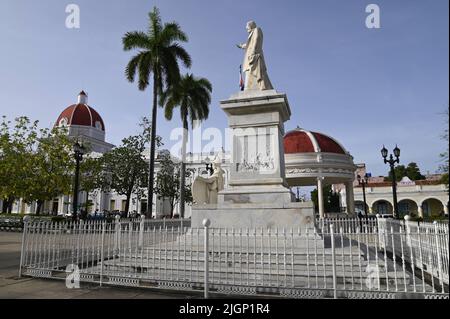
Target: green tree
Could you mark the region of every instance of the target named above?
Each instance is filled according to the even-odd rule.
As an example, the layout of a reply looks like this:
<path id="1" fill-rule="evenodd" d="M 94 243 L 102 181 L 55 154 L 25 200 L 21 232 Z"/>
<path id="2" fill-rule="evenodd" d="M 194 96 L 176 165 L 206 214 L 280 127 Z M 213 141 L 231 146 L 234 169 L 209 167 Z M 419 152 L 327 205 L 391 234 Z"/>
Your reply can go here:
<path id="1" fill-rule="evenodd" d="M 36 214 L 40 214 L 42 206 L 45 201 L 52 200 L 56 197 L 62 195 L 70 194 L 73 177 L 74 163 L 72 153 L 72 146 L 73 142 L 67 134 L 67 129 L 55 127 L 51 130 L 47 129 L 41 129 L 36 149 L 30 156 L 32 163 L 31 168 L 25 181 L 27 189 L 27 193 L 22 195 L 23 200 L 28 203 L 36 201 L 37 205 Z"/>
<path id="2" fill-rule="evenodd" d="M 47 200 L 51 200 L 57 196 L 70 193 L 72 165 L 71 150 L 71 143 L 66 130 L 60 128 L 46 129 L 38 129 L 38 121 L 31 122 L 27 117 L 16 118 L 14 125 L 4 117 L 0 126 L 0 196 L 6 204 L 2 209 L 10 212 L 12 203 L 17 199 L 22 198 L 25 203 L 37 202 L 37 214 L 41 212 L 42 204 Z"/>
<path id="3" fill-rule="evenodd" d="M 17 199 L 27 196 L 29 191 L 29 176 L 33 162 L 33 149 L 36 145 L 38 133 L 37 125 L 38 121 L 31 122 L 29 118 L 25 117 L 19 117 L 14 119 L 14 124 L 3 116 L 0 126 L 0 197 L 3 201 L 3 212 L 11 212 L 13 202 Z"/>
<path id="4" fill-rule="evenodd" d="M 155 188 L 155 192 L 160 199 L 168 199 L 171 207 L 171 217 L 173 217 L 173 212 L 175 205 L 181 201 L 181 194 L 184 193 L 184 203 L 192 203 L 192 199 L 191 184 L 181 183 L 181 169 L 182 165 L 173 161 L 170 156 L 170 154 L 164 154 L 159 158 L 160 166 L 157 176 Z M 190 170 L 185 170 L 185 177 L 188 178 L 192 175 Z M 184 192 L 180 192 L 181 187 L 184 187 Z M 181 218 L 185 217 L 180 214 Z"/>
<path id="5" fill-rule="evenodd" d="M 422 180 L 426 177 L 422 175 L 418 166 L 416 162 L 410 162 L 406 167 L 403 165 L 397 165 L 394 169 L 395 173 L 396 181 L 400 181 L 402 178 L 406 176 L 413 181 L 418 180 Z M 389 176 L 385 179 L 388 181 L 392 181 L 393 177 L 391 171 L 389 171 Z"/>
<path id="6" fill-rule="evenodd" d="M 418 163 L 412 162 L 408 164 L 408 165 L 406 168 L 406 176 L 412 180 L 421 180 L 425 179 L 425 176 L 421 174 L 420 170 L 417 164 Z"/>
<path id="7" fill-rule="evenodd" d="M 138 84 L 138 88 L 143 91 L 149 86 L 151 74 L 153 76 L 153 97 L 151 135 L 151 145 L 149 167 L 148 198 L 147 212 L 149 217 L 151 216 L 153 197 L 155 148 L 156 144 L 156 128 L 158 97 L 163 91 L 165 86 L 167 88 L 177 83 L 180 78 L 179 59 L 187 67 L 191 67 L 191 57 L 178 42 L 187 42 L 188 38 L 176 22 L 162 24 L 158 8 L 154 7 L 153 11 L 149 13 L 149 27 L 147 33 L 139 31 L 127 32 L 123 38 L 123 47 L 126 52 L 135 49 L 140 50 L 129 62 L 125 71 L 127 79 L 133 83 L 137 72 L 139 77 Z"/>
<path id="8" fill-rule="evenodd" d="M 186 171 L 185 163 L 186 161 L 186 148 L 189 126 L 189 121 L 192 128 L 195 121 L 202 121 L 207 119 L 209 114 L 209 106 L 211 99 L 212 85 L 206 78 L 197 78 L 190 74 L 186 74 L 181 79 L 179 83 L 171 87 L 163 93 L 159 103 L 165 107 L 165 116 L 167 120 L 172 120 L 174 108 L 179 107 L 183 130 L 181 171 L 180 180 L 180 189 L 185 189 Z M 184 218 L 184 210 L 185 194 L 181 191 L 180 200 L 180 217 Z"/>
<path id="9" fill-rule="evenodd" d="M 326 185 L 323 189 L 323 195 L 325 212 L 340 212 L 340 207 L 339 194 L 332 191 L 332 189 L 331 185 Z M 319 190 L 315 189 L 311 192 L 311 199 L 313 202 L 315 206 L 316 211 L 318 211 L 318 191 Z"/>
<path id="10" fill-rule="evenodd" d="M 87 213 L 89 206 L 93 204 L 89 199 L 89 194 L 95 190 L 100 189 L 102 190 L 106 188 L 104 176 L 103 162 L 103 158 L 101 157 L 86 156 L 80 164 L 80 177 L 81 175 L 80 183 L 80 190 L 86 192 L 85 212 Z"/>
<path id="11" fill-rule="evenodd" d="M 102 183 L 105 189 L 112 189 L 120 195 L 125 195 L 126 199 L 125 212 L 129 211 L 130 200 L 133 193 L 137 194 L 138 198 L 142 197 L 144 193 L 143 188 L 148 184 L 148 166 L 144 156 L 144 152 L 149 142 L 149 133 L 152 129 L 145 117 L 142 124 L 143 132 L 137 135 L 122 139 L 122 145 L 103 155 L 104 178 Z M 158 146 L 162 145 L 160 136 L 156 136 L 155 141 Z"/>

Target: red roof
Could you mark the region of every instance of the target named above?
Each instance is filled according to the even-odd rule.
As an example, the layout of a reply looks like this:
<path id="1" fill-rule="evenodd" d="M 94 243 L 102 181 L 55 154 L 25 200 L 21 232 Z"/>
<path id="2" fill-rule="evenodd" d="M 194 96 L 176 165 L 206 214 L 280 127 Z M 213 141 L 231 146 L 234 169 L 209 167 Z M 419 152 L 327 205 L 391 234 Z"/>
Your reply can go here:
<path id="1" fill-rule="evenodd" d="M 311 132 L 316 139 L 322 152 L 345 154 L 346 153 L 340 145 L 333 139 L 320 133 L 315 132 Z"/>
<path id="2" fill-rule="evenodd" d="M 66 108 L 60 115 L 57 120 L 56 125 L 59 125 L 61 120 L 64 118 L 66 119 L 66 125 L 74 125 L 89 126 L 96 127 L 96 123 L 100 122 L 101 126 L 101 130 L 105 131 L 105 126 L 103 121 L 101 117 L 95 109 L 85 104 L 75 104 Z"/>
<path id="3" fill-rule="evenodd" d="M 284 137 L 284 149 L 286 154 L 295 153 L 303 153 L 314 152 L 314 147 L 309 137 L 305 132 L 301 131 L 292 131 L 287 133 Z"/>
<path id="4" fill-rule="evenodd" d="M 287 154 L 304 153 L 315 152 L 314 144 L 317 145 L 321 152 L 335 153 L 340 154 L 346 154 L 346 152 L 341 145 L 332 138 L 325 135 L 321 133 L 313 132 L 306 131 L 301 129 L 297 129 L 287 133 L 284 137 L 284 145 L 285 153 Z"/>

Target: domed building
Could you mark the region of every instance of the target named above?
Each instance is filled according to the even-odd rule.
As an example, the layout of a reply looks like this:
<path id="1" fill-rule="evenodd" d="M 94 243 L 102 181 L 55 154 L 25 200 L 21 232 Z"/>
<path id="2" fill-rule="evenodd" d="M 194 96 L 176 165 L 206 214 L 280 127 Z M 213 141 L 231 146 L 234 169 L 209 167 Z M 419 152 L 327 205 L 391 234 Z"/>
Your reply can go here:
<path id="1" fill-rule="evenodd" d="M 80 139 L 81 141 L 89 143 L 92 152 L 98 153 L 102 154 L 112 149 L 115 146 L 105 141 L 105 125 L 103 120 L 99 113 L 92 107 L 88 105 L 88 95 L 83 91 L 81 91 L 78 96 L 78 100 L 76 104 L 73 104 L 64 109 L 57 119 L 55 125 L 61 127 L 67 127 L 69 136 Z"/>
<path id="2" fill-rule="evenodd" d="M 297 127 L 297 129 L 287 132 L 284 137 L 285 165 L 286 178 L 287 182 L 290 187 L 303 186 L 317 186 L 319 203 L 319 213 L 321 217 L 325 216 L 323 200 L 323 188 L 327 185 L 344 184 L 347 192 L 346 201 L 346 209 L 347 213 L 354 213 L 353 184 L 355 177 L 356 166 L 353 161 L 353 158 L 343 145 L 333 138 L 322 133 L 307 130 Z"/>

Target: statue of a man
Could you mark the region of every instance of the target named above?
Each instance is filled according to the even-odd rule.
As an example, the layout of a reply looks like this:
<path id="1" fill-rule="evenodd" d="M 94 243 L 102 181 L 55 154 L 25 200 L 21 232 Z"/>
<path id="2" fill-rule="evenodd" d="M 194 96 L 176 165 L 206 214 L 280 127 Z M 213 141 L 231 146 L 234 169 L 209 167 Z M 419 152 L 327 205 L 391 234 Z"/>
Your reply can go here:
<path id="1" fill-rule="evenodd" d="M 218 192 L 224 189 L 224 172 L 220 164 L 220 159 L 216 159 L 213 163 L 214 172 L 211 176 L 207 178 L 200 176 L 196 177 L 193 184 L 192 189 L 193 200 L 197 204 L 217 204 Z"/>
<path id="2" fill-rule="evenodd" d="M 246 26 L 247 31 L 249 34 L 247 42 L 242 44 L 236 45 L 240 48 L 245 50 L 244 60 L 242 66 L 242 71 L 245 72 L 245 83 L 244 90 L 250 90 L 254 89 L 263 90 L 269 90 L 273 88 L 268 76 L 264 58 L 262 46 L 263 46 L 263 34 L 261 28 L 257 27 L 255 21 L 249 21 Z"/>

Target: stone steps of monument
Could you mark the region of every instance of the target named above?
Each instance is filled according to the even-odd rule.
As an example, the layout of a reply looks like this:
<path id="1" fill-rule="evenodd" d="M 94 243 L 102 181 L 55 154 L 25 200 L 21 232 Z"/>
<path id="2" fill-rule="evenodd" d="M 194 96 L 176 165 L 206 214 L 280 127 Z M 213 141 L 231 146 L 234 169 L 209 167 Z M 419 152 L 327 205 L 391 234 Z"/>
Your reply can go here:
<path id="1" fill-rule="evenodd" d="M 225 271 L 228 269 L 234 269 L 248 271 L 267 269 L 279 269 L 281 268 L 292 269 L 300 271 L 311 271 L 323 272 L 323 270 L 332 270 L 331 264 L 323 266 L 324 265 L 311 265 L 296 263 L 286 263 L 286 266 L 281 260 L 278 264 L 274 261 L 261 263 L 260 262 L 252 263 L 254 262 L 246 263 L 237 261 L 233 262 L 220 261 L 210 261 L 211 266 Z M 202 260 L 198 261 L 179 260 L 173 259 L 174 260 L 167 259 L 163 260 L 145 261 L 141 262 L 138 260 L 104 261 L 104 265 L 107 267 L 126 267 L 139 268 L 139 269 L 168 267 L 180 269 L 196 267 L 199 268 L 203 267 L 204 263 Z M 341 269 L 345 267 L 346 271 L 352 272 L 359 271 L 360 267 L 364 272 L 367 267 L 367 263 L 361 263 L 361 267 L 357 264 L 343 263 L 343 267 L 341 263 L 337 265 L 337 269 Z M 384 270 L 383 265 L 379 265 L 380 272 Z M 390 267 L 387 269 L 391 270 Z"/>
<path id="2" fill-rule="evenodd" d="M 290 274 L 293 270 L 295 274 L 302 275 L 323 276 L 324 271 L 328 274 L 332 274 L 332 267 L 331 263 L 324 266 L 319 264 L 309 264 L 298 262 L 298 261 L 293 264 L 288 261 L 285 266 L 283 259 L 279 259 L 278 262 L 274 259 L 254 262 L 253 260 L 241 262 L 238 258 L 234 260 L 210 260 L 210 270 L 214 272 L 225 272 L 256 273 L 267 273 L 269 269 L 274 272 L 279 273 L 285 273 Z M 127 269 L 131 271 L 144 271 L 154 269 L 176 270 L 185 269 L 196 271 L 203 271 L 204 267 L 204 263 L 203 258 L 182 259 L 170 258 L 163 258 L 147 259 L 143 260 L 134 258 L 123 258 L 119 260 L 108 260 L 103 263 L 105 270 L 124 271 Z M 337 262 L 336 270 L 338 275 L 347 276 L 355 276 L 365 273 L 368 265 L 366 261 L 351 262 L 347 260 L 346 261 Z M 395 268 L 396 272 L 392 266 L 388 264 L 388 276 L 393 277 L 403 277 L 402 269 L 398 267 Z M 384 262 L 378 261 L 378 268 L 381 276 L 385 276 L 386 272 Z M 370 267 L 375 267 L 373 261 Z"/>
<path id="3" fill-rule="evenodd" d="M 237 269 L 233 271 L 230 270 L 226 271 L 221 267 L 215 267 L 211 265 L 209 269 L 209 276 L 212 281 L 231 282 L 246 282 L 253 281 L 256 283 L 263 282 L 266 284 L 272 281 L 275 283 L 295 281 L 297 287 L 300 283 L 325 282 L 332 283 L 333 274 L 331 269 L 327 269 L 326 273 L 310 271 L 308 274 L 306 270 L 298 269 L 294 269 L 294 276 L 291 269 L 287 269 L 281 268 L 277 270 L 273 268 L 270 273 L 267 269 L 251 269 L 250 271 Z M 117 266 L 103 267 L 103 275 L 110 275 L 127 274 L 130 276 L 140 278 L 154 278 L 172 280 L 188 280 L 197 279 L 201 282 L 204 272 L 204 268 L 202 264 L 185 270 L 168 266 L 159 268 L 134 268 L 129 266 L 123 267 Z M 360 273 L 359 272 L 343 271 L 337 270 L 336 275 L 338 283 L 357 284 L 366 283 L 368 274 L 364 272 Z M 380 280 L 381 284 L 386 284 L 387 279 L 392 286 L 397 280 L 397 285 L 410 285 L 410 274 L 406 274 L 406 282 L 403 273 L 388 272 L 380 271 Z"/>
<path id="4" fill-rule="evenodd" d="M 262 246 L 232 245 L 227 246 L 225 245 L 214 245 L 210 244 L 210 252 L 214 252 L 216 254 L 233 253 L 252 254 L 256 252 L 256 254 L 261 254 L 261 252 L 265 254 L 270 251 L 272 255 L 277 252 L 280 254 L 282 253 L 298 255 L 316 255 L 320 256 L 325 255 L 325 256 L 332 255 L 332 251 L 330 248 L 316 247 L 313 246 L 309 247 L 295 247 L 293 248 L 275 245 L 270 247 L 266 246 L 260 247 Z M 146 254 L 147 252 L 160 251 L 184 252 L 203 253 L 204 249 L 204 245 L 183 245 L 171 244 L 165 243 L 167 244 L 159 244 L 151 246 L 147 246 L 141 249 L 131 249 L 132 252 L 138 251 Z M 360 255 L 365 253 L 365 251 L 361 251 L 357 246 L 351 246 L 353 247 L 335 248 L 335 256 L 342 255 L 346 256 L 351 255 Z M 126 249 L 120 248 L 124 251 L 128 250 Z"/>
<path id="5" fill-rule="evenodd" d="M 219 285 L 227 285 L 233 287 L 271 287 L 276 291 L 280 289 L 291 288 L 332 289 L 333 285 L 333 280 L 332 276 L 328 276 L 324 279 L 323 277 L 304 277 L 278 276 L 274 275 L 270 276 L 256 276 L 252 277 L 240 276 L 224 276 L 220 277 L 212 272 L 209 277 L 209 283 L 211 289 Z M 337 289 L 354 290 L 365 290 L 370 289 L 375 291 L 379 290 L 384 291 L 395 291 L 397 286 L 397 291 L 413 291 L 412 283 L 408 281 L 397 280 L 397 285 L 395 285 L 395 279 L 391 277 L 387 280 L 381 276 L 378 286 L 378 280 L 374 280 L 367 281 L 365 277 L 360 278 L 340 277 L 336 277 Z M 159 282 L 163 281 L 180 283 L 184 282 L 188 284 L 193 283 L 203 284 L 204 279 L 201 273 L 184 275 L 181 273 L 166 274 L 156 272 L 152 274 L 135 274 L 120 276 L 126 278 Z M 416 282 L 416 291 L 422 291 L 423 284 Z M 117 276 L 117 273 L 104 273 L 104 276 Z M 431 286 L 425 285 L 426 292 L 432 290 Z M 368 285 L 371 285 L 369 289 Z"/>
<path id="6" fill-rule="evenodd" d="M 243 255 L 235 254 L 225 254 L 217 255 L 209 254 L 209 262 L 220 262 L 229 263 L 227 262 L 244 263 L 254 263 L 259 264 L 262 262 L 266 264 L 271 263 L 283 263 L 285 262 L 289 263 L 309 265 L 319 264 L 331 264 L 333 260 L 331 255 L 321 256 L 310 255 L 309 257 L 306 255 L 285 255 L 279 254 L 278 256 L 275 254 L 268 255 L 268 254 L 261 256 L 261 254 L 241 254 Z M 164 260 L 184 262 L 203 262 L 205 254 L 201 253 L 186 254 L 182 253 L 178 254 L 169 252 L 168 253 L 160 252 L 162 253 L 157 252 L 154 254 L 151 253 L 142 255 L 130 254 L 121 255 L 116 259 L 121 260 L 127 260 L 128 262 L 143 263 L 154 261 Z M 337 265 L 341 265 L 343 263 L 346 265 L 357 265 L 367 263 L 360 255 L 349 255 L 345 256 L 336 256 L 335 261 Z M 380 265 L 385 262 L 379 261 Z"/>
<path id="7" fill-rule="evenodd" d="M 282 239 L 277 239 L 274 237 L 269 240 L 265 237 L 262 241 L 258 238 L 251 238 L 248 240 L 243 237 L 242 240 L 238 237 L 234 237 L 234 238 L 230 236 L 229 238 L 219 237 L 209 237 L 209 245 L 220 247 L 218 246 L 226 247 L 227 245 L 230 247 L 262 247 L 283 247 L 292 248 L 290 247 L 305 249 L 309 246 L 309 248 L 324 248 L 324 241 L 320 238 L 310 238 L 309 240 L 296 238 L 292 242 L 290 238 Z M 184 238 L 177 241 L 166 242 L 170 244 L 174 246 L 183 246 L 185 243 L 189 246 L 202 246 L 204 242 L 203 237 L 191 239 L 190 240 L 188 236 Z"/>

